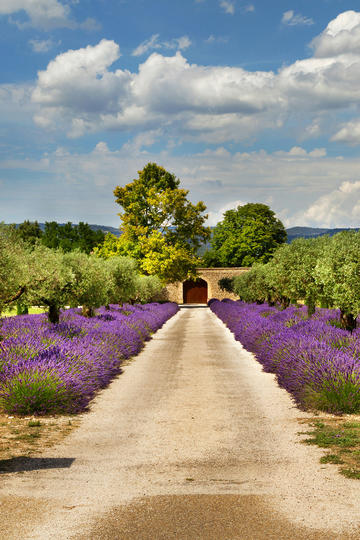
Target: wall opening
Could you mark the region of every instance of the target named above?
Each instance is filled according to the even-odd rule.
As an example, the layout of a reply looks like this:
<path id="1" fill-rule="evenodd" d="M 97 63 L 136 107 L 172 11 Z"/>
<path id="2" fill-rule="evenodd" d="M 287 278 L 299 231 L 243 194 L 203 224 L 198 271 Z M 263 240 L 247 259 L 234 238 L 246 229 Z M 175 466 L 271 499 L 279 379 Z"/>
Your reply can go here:
<path id="1" fill-rule="evenodd" d="M 202 279 L 195 280 L 197 281 L 192 280 L 188 280 L 183 283 L 183 304 L 200 303 L 207 303 L 208 299 L 208 285 L 206 281 Z"/>

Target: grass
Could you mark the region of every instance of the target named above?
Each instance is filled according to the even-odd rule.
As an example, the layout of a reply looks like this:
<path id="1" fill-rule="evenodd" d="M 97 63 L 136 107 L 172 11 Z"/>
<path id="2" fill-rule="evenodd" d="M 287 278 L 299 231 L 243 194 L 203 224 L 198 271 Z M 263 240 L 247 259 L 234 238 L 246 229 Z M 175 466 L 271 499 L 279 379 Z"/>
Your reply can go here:
<path id="1" fill-rule="evenodd" d="M 6 309 L 5 310 L 1 312 L 1 316 L 4 317 L 16 316 L 17 314 L 17 310 L 16 306 L 13 306 L 13 307 Z M 47 311 L 46 308 L 34 306 L 33 307 L 29 307 L 29 314 L 38 314 L 43 313 Z"/>
<path id="2" fill-rule="evenodd" d="M 18 457 L 38 457 L 47 448 L 51 447 L 60 442 L 75 428 L 80 424 L 80 417 L 64 416 L 42 417 L 41 421 L 35 417 L 19 417 L 0 413 L 0 471 L 2 468 L 2 463 L 6 460 Z"/>
<path id="3" fill-rule="evenodd" d="M 360 479 L 360 420 L 358 421 L 340 417 L 331 418 L 313 419 L 301 421 L 307 423 L 311 427 L 311 431 L 302 432 L 301 434 L 310 436 L 302 441 L 305 444 L 315 445 L 328 451 L 319 461 L 323 464 L 332 464 L 341 465 L 339 472 L 347 478 L 356 479 Z"/>

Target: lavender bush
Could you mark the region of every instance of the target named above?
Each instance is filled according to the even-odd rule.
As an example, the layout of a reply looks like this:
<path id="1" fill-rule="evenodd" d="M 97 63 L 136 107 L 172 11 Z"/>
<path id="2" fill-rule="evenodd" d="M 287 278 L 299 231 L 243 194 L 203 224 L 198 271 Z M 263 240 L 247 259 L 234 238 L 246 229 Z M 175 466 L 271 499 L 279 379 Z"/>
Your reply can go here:
<path id="1" fill-rule="evenodd" d="M 254 353 L 263 366 L 265 371 L 275 373 L 279 384 L 286 389 L 301 408 L 314 408 L 334 413 L 355 413 L 360 411 L 360 329 L 349 332 L 340 328 L 340 310 L 317 309 L 312 318 L 307 319 L 307 308 L 291 306 L 282 311 L 265 303 L 261 305 L 229 300 L 221 301 L 213 300 L 208 303 L 212 311 L 224 322 L 246 349 Z"/>
<path id="2" fill-rule="evenodd" d="M 20 316 L 0 319 L 0 408 L 6 412 L 18 414 L 37 414 L 74 413 L 83 411 L 98 390 L 107 386 L 113 377 L 121 372 L 121 364 L 124 359 L 136 355 L 153 333 L 163 325 L 165 321 L 176 313 L 178 306 L 173 303 L 160 304 L 154 303 L 143 305 L 110 305 L 108 309 L 99 307 L 94 318 L 86 318 L 81 315 L 81 309 L 62 310 L 59 324 L 50 324 L 46 314 Z"/>

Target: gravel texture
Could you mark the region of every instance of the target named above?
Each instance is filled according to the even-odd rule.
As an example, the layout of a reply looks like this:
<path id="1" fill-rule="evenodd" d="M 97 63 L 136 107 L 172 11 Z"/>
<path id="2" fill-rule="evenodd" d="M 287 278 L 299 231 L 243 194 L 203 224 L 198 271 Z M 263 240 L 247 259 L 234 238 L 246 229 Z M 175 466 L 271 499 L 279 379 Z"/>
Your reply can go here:
<path id="1" fill-rule="evenodd" d="M 360 482 L 340 477 L 335 466 L 319 464 L 322 450 L 301 444 L 298 432 L 304 430 L 297 419 L 308 417 L 294 406 L 286 392 L 278 387 L 272 374 L 263 373 L 259 364 L 235 341 L 230 333 L 207 307 L 184 307 L 158 331 L 142 352 L 109 387 L 97 396 L 90 413 L 82 415 L 80 426 L 55 448 L 45 450 L 38 458 L 17 460 L 13 473 L 2 474 L 0 539 L 127 539 L 268 539 L 335 539 L 360 538 Z"/>

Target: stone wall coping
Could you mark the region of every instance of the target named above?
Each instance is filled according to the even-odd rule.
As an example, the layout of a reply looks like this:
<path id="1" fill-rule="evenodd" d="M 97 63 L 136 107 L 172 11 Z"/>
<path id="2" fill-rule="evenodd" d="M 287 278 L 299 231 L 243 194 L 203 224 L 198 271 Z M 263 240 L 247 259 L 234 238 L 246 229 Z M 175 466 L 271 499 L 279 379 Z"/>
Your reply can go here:
<path id="1" fill-rule="evenodd" d="M 197 270 L 196 271 L 213 271 L 226 270 L 224 271 L 231 270 L 247 270 L 251 268 L 252 267 L 205 267 L 200 267 L 195 269 Z"/>

